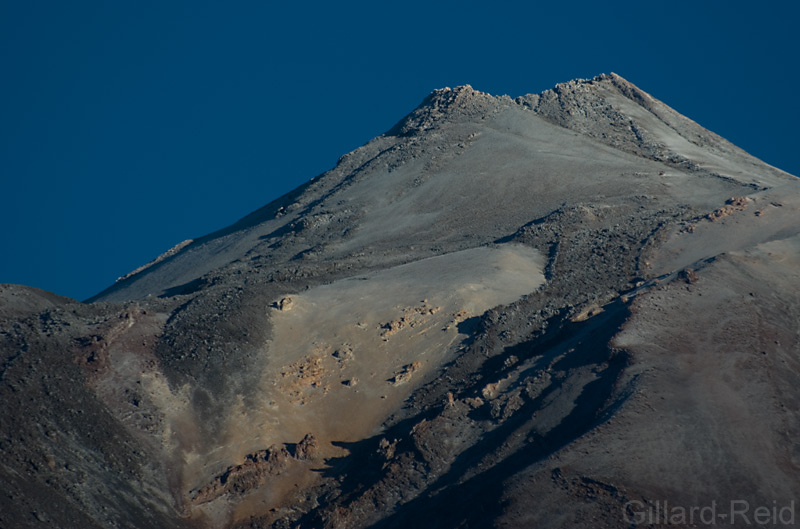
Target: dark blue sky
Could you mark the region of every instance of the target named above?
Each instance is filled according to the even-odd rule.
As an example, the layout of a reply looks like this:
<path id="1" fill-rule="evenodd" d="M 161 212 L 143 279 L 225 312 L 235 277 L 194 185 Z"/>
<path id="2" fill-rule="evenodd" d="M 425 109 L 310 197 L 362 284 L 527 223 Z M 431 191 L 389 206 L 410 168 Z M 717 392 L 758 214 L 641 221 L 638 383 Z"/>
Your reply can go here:
<path id="1" fill-rule="evenodd" d="M 25 0 L 0 2 L 0 176 L 2 184 L 0 282 L 24 283 L 83 300 L 180 241 L 219 229 L 333 166 L 338 157 L 390 128 L 435 88 L 469 83 L 478 90 L 514 96 L 545 90 L 559 82 L 614 71 L 691 118 L 767 162 L 799 175 L 797 124 L 800 120 L 797 24 L 799 11 L 793 2 L 682 1 L 672 2 L 417 2 L 381 4 L 377 2 L 141 1 L 82 0 L 77 2 Z"/>

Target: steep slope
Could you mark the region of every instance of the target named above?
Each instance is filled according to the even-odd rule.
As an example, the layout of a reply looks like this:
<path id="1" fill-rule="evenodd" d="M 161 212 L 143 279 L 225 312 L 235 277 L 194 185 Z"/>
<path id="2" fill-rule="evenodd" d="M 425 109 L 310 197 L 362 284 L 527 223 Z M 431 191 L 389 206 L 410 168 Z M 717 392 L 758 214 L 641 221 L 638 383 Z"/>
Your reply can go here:
<path id="1" fill-rule="evenodd" d="M 421 106 L 390 131 L 346 156 L 329 172 L 226 229 L 195 241 L 141 272 L 121 281 L 94 299 L 119 301 L 157 295 L 195 280 L 198 276 L 238 260 L 245 266 L 254 260 L 280 261 L 304 256 L 356 266 L 369 258 L 387 259 L 386 254 L 410 261 L 440 252 L 478 245 L 508 234 L 529 220 L 543 217 L 565 203 L 595 202 L 596 197 L 609 204 L 635 192 L 677 204 L 708 209 L 722 198 L 792 181 L 793 177 L 758 161 L 615 75 L 561 85 L 541 95 L 520 97 L 516 102 L 506 97 L 495 98 L 465 87 L 435 91 Z M 419 248 L 419 240 L 437 249 Z"/>
<path id="2" fill-rule="evenodd" d="M 0 298 L 3 397 L 1 478 L 5 489 L 21 491 L 1 498 L 0 525 L 87 527 L 460 527 L 618 527 L 635 523 L 645 506 L 664 501 L 687 507 L 744 500 L 751 506 L 786 504 L 800 492 L 796 443 L 800 341 L 795 323 L 800 307 L 797 277 L 800 188 L 795 177 L 762 163 L 612 73 L 513 100 L 462 88 L 437 90 L 388 132 L 340 159 L 335 168 L 223 230 L 180 245 L 83 304 L 21 287 L 5 287 Z"/>
<path id="3" fill-rule="evenodd" d="M 97 388 L 111 360 L 104 352 L 104 342 L 130 323 L 128 311 L 95 305 L 89 306 L 28 287 L 0 284 L 0 403 L 0 449 L 3 455 L 0 472 L 3 493 L 0 497 L 0 527 L 65 527 L 98 528 L 115 526 L 157 528 L 173 525 L 178 516 L 161 459 L 153 456 L 152 440 L 129 429 L 129 417 L 136 408 L 129 403 L 130 410 L 114 409 Z M 127 394 L 129 402 L 138 397 Z M 154 334 L 143 339 L 155 340 Z"/>
<path id="4" fill-rule="evenodd" d="M 712 132 L 705 129 L 614 73 L 607 75 L 601 75 L 591 80 L 576 80 L 561 84 L 541 94 L 521 97 L 517 101 L 550 121 L 589 136 L 614 147 L 679 168 L 726 178 L 748 184 L 754 189 L 772 187 L 786 181 L 789 175 L 778 169 L 768 166 Z"/>

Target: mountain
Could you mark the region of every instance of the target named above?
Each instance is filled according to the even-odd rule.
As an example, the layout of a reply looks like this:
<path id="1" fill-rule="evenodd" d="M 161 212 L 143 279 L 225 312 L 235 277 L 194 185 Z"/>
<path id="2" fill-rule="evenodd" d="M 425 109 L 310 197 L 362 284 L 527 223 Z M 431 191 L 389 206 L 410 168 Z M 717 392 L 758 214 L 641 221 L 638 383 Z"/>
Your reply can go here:
<path id="1" fill-rule="evenodd" d="M 700 513 L 744 528 L 767 508 L 774 522 L 787 522 L 800 489 L 800 395 L 796 382 L 800 373 L 800 224 L 798 179 L 758 160 L 614 74 L 562 84 L 539 95 L 493 97 L 467 86 L 437 90 L 390 130 L 340 159 L 335 168 L 220 231 L 180 244 L 84 303 L 20 285 L 0 286 L 0 447 L 5 457 L 0 465 L 0 527 L 609 527 L 706 523 Z"/>

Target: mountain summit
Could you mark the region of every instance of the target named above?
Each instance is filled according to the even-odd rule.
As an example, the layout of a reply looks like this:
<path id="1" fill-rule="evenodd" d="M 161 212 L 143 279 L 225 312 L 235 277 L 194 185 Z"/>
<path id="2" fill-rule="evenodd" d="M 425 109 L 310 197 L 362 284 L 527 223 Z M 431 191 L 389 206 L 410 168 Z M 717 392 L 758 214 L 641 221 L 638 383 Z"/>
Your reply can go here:
<path id="1" fill-rule="evenodd" d="M 759 161 L 616 75 L 567 82 L 540 94 L 497 98 L 466 86 L 436 90 L 387 132 L 339 159 L 336 167 L 220 231 L 179 245 L 128 275 L 84 304 L 16 284 L 0 286 L 0 371 L 2 464 L 0 526 L 49 527 L 617 527 L 646 523 L 697 525 L 699 519 L 654 518 L 654 504 L 685 509 L 748 504 L 733 525 L 748 526 L 758 507 L 781 509 L 798 497 L 800 341 L 795 327 L 800 309 L 800 188 L 795 177 Z"/>
<path id="2" fill-rule="evenodd" d="M 752 192 L 794 181 L 793 177 L 758 160 L 669 108 L 615 74 L 561 84 L 541 94 L 517 98 L 493 97 L 467 86 L 436 90 L 418 107 L 385 134 L 342 157 L 332 170 L 229 227 L 169 252 L 137 273 L 128 276 L 92 300 L 122 301 L 160 294 L 233 262 L 284 260 L 311 252 L 327 261 L 348 262 L 367 247 L 408 261 L 436 254 L 428 249 L 408 250 L 421 241 L 460 240 L 454 248 L 485 243 L 508 234 L 527 221 L 544 216 L 561 204 L 592 201 L 595 191 L 622 194 L 634 188 L 660 196 L 666 185 L 674 202 L 687 202 L 680 195 L 712 194 L 695 198 L 699 205 L 718 204 L 717 191 L 724 188 L 730 193 Z M 646 179 L 631 175 L 649 170 L 654 176 Z M 575 187 L 569 177 L 580 177 L 582 184 Z"/>

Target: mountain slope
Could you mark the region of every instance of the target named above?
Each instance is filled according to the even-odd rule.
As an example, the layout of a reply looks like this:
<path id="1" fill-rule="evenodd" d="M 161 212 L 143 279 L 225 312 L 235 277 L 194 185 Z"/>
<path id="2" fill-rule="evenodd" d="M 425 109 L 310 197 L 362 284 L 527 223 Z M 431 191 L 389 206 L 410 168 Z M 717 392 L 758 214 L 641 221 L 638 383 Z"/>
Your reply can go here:
<path id="1" fill-rule="evenodd" d="M 118 301 L 156 295 L 196 279 L 198 275 L 238 260 L 289 258 L 313 252 L 338 262 L 351 261 L 357 252 L 401 252 L 409 260 L 429 255 L 419 249 L 407 250 L 421 239 L 453 249 L 478 244 L 506 235 L 529 220 L 547 215 L 565 202 L 592 201 L 599 193 L 607 202 L 628 194 L 634 186 L 642 196 L 652 194 L 663 200 L 706 208 L 721 196 L 746 193 L 792 181 L 794 177 L 762 163 L 685 118 L 613 74 L 558 86 L 553 91 L 517 99 L 494 98 L 465 87 L 435 91 L 421 106 L 390 131 L 342 158 L 334 169 L 225 230 L 196 241 L 144 271 L 127 278 L 94 299 Z M 474 237 L 471 241 L 452 242 L 453 232 Z M 585 185 L 579 186 L 560 176 L 583 177 Z"/>
<path id="2" fill-rule="evenodd" d="M 796 323 L 800 307 L 797 277 L 800 189 L 796 178 L 757 160 L 612 73 L 521 98 L 493 97 L 466 87 L 437 90 L 388 132 L 341 158 L 335 168 L 217 233 L 180 245 L 84 304 L 13 285 L 0 292 L 2 343 L 2 431 L 4 489 L 21 491 L 1 499 L 0 525 L 85 527 L 414 527 L 617 527 L 634 523 L 645 506 L 664 501 L 687 508 L 741 500 L 754 507 L 788 504 L 800 491 L 796 443 L 800 346 Z"/>

